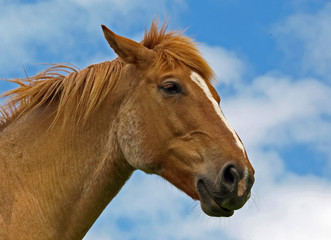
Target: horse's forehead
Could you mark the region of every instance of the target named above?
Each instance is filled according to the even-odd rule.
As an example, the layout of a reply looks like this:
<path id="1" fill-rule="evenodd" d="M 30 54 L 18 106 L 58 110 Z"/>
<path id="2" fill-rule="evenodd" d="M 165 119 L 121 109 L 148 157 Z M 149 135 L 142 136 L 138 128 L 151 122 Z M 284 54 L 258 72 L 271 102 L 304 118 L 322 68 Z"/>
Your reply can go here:
<path id="1" fill-rule="evenodd" d="M 188 71 L 190 72 L 186 73 L 188 76 L 187 78 L 190 83 L 196 84 L 202 89 L 205 94 L 206 90 L 216 102 L 219 103 L 220 101 L 220 97 L 215 89 L 210 82 L 204 79 L 203 79 L 201 75 L 194 71 Z"/>
<path id="2" fill-rule="evenodd" d="M 212 105 L 214 110 L 220 119 L 231 133 L 238 148 L 245 154 L 244 146 L 243 145 L 238 136 L 225 117 L 220 107 L 215 98 L 210 90 L 210 88 L 207 84 L 207 83 L 198 73 L 194 72 L 192 72 L 190 76 L 190 78 L 195 84 L 199 86 L 206 97 Z"/>

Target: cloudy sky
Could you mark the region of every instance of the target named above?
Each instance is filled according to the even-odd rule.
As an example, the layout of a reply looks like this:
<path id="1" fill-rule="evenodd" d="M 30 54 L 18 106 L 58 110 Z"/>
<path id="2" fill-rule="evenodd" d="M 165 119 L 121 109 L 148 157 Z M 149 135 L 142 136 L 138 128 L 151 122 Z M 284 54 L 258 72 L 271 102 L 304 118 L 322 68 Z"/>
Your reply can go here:
<path id="1" fill-rule="evenodd" d="M 137 171 L 105 210 L 83 240 L 146 239 L 167 239 L 278 240 L 309 239 L 326 240 L 331 238 L 331 64 L 331 2 L 324 0 L 207 0 L 201 1 L 171 0 L 0 0 L 0 79 L 25 77 L 24 68 L 30 76 L 41 70 L 39 63 L 71 63 L 83 68 L 92 63 L 113 59 L 115 56 L 104 39 L 100 26 L 104 24 L 117 33 L 139 41 L 154 16 L 169 20 L 169 29 L 188 29 L 185 33 L 197 41 L 203 54 L 213 67 L 218 79 L 217 88 L 222 98 L 221 106 L 229 121 L 239 134 L 245 145 L 251 161 L 256 171 L 256 179 L 251 200 L 231 218 L 216 219 L 205 216 L 196 202 L 160 178 Z M 0 81 L 0 92 L 16 86 Z"/>

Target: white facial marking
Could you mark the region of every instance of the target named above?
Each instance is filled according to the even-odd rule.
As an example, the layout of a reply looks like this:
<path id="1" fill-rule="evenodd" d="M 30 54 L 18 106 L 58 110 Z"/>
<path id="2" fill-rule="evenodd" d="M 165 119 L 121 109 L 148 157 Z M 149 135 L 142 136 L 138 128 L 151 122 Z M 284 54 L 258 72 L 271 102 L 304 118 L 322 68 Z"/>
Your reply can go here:
<path id="1" fill-rule="evenodd" d="M 243 174 L 243 178 L 239 181 L 238 186 L 238 197 L 240 197 L 244 195 L 247 189 L 246 188 L 247 183 L 248 179 L 249 172 L 247 166 L 244 170 Z M 248 199 L 250 196 L 250 192 L 247 197 Z"/>
<path id="2" fill-rule="evenodd" d="M 194 83 L 195 82 L 203 91 L 212 104 L 217 114 L 221 119 L 225 125 L 229 130 L 232 134 L 237 145 L 243 152 L 245 152 L 244 147 L 242 143 L 239 139 L 233 128 L 231 126 L 226 119 L 219 105 L 212 95 L 206 83 L 198 73 L 194 72 L 192 72 L 190 76 L 190 77 Z"/>
<path id="3" fill-rule="evenodd" d="M 249 173 L 247 166 L 244 170 L 243 176 L 243 180 L 244 178 L 247 182 L 248 179 Z"/>

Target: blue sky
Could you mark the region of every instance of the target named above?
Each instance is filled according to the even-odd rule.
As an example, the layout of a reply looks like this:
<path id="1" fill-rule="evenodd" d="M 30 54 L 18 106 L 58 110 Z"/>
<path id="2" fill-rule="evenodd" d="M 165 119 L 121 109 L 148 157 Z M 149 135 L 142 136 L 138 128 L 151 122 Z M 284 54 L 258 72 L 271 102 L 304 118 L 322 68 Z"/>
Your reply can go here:
<path id="1" fill-rule="evenodd" d="M 25 77 L 23 66 L 27 69 L 28 74 L 32 75 L 44 68 L 37 63 L 71 63 L 83 68 L 92 63 L 113 59 L 115 56 L 104 39 L 100 25 L 105 24 L 117 33 L 139 41 L 155 15 L 169 20 L 169 29 L 188 29 L 185 34 L 197 40 L 200 49 L 213 68 L 217 76 L 217 88 L 222 98 L 221 106 L 225 114 L 244 142 L 251 161 L 256 170 L 256 182 L 251 200 L 230 219 L 216 219 L 205 216 L 197 203 L 160 178 L 137 171 L 107 208 L 86 236 L 85 240 L 96 239 L 220 239 L 226 240 L 303 239 L 327 240 L 331 235 L 331 118 L 331 2 L 322 0 L 252 0 L 212 0 L 200 1 L 178 0 L 144 0 L 140 1 L 126 0 L 34 0 L 2 0 L 0 4 L 0 78 Z M 16 86 L 0 81 L 0 92 Z"/>

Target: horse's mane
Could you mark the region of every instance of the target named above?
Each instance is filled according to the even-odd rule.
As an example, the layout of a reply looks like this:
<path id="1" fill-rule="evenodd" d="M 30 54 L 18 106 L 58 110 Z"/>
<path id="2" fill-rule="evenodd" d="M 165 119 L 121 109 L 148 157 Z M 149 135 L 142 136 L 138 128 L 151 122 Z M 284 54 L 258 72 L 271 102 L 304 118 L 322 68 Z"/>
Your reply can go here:
<path id="1" fill-rule="evenodd" d="M 49 104 L 58 101 L 56 117 L 63 113 L 65 117 L 73 116 L 77 119 L 87 119 L 93 111 L 97 109 L 105 98 L 113 89 L 125 63 L 118 58 L 114 60 L 92 65 L 80 71 L 75 67 L 71 65 L 52 65 L 46 70 L 34 76 L 21 79 L 6 80 L 20 85 L 18 88 L 6 92 L 1 95 L 2 98 L 8 98 L 4 105 L 0 107 L 0 128 L 4 127 L 16 119 L 23 113 L 37 108 L 45 104 Z M 167 26 L 163 25 L 159 30 L 157 22 L 153 22 L 149 31 L 145 31 L 144 38 L 141 43 L 148 48 L 157 52 L 159 57 L 155 64 L 157 64 L 161 67 L 174 68 L 180 64 L 184 64 L 200 74 L 203 78 L 209 81 L 214 77 L 213 72 L 207 63 L 201 56 L 194 42 L 179 32 L 166 32 Z"/>

